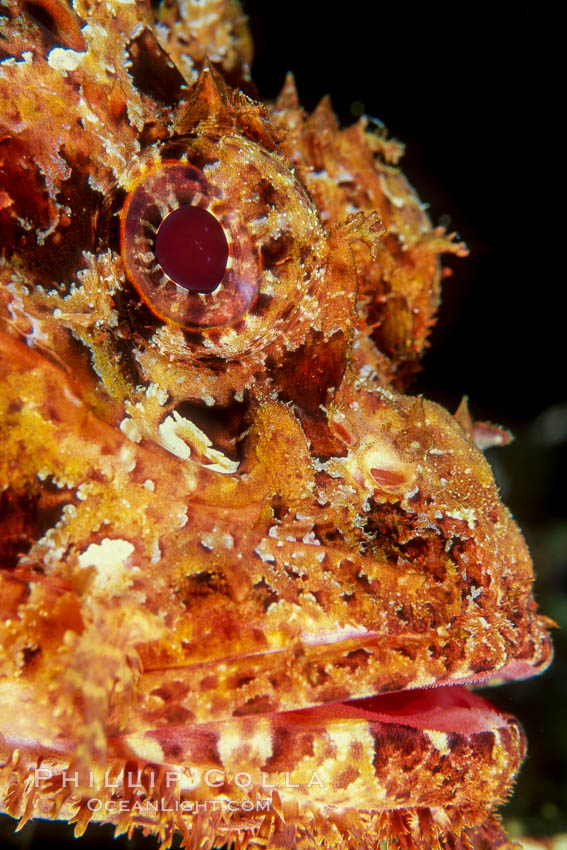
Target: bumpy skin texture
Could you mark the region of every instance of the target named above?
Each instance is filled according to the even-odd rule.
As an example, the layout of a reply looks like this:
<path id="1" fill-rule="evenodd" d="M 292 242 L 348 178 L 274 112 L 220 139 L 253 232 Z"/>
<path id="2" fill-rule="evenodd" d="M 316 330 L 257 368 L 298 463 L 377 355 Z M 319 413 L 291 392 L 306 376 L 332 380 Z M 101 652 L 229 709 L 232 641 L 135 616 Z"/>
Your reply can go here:
<path id="1" fill-rule="evenodd" d="M 265 107 L 230 86 L 249 88 L 250 40 L 240 11 L 234 2 L 163 3 L 154 19 L 148 2 L 43 0 L 7 6 L 0 43 L 1 415 L 0 797 L 4 811 L 23 819 L 35 816 L 73 819 L 79 835 L 92 819 L 155 833 L 166 848 L 179 830 L 189 846 L 350 847 L 507 847 L 492 811 L 509 793 L 526 748 L 519 724 L 458 684 L 529 676 L 546 668 L 552 654 L 544 617 L 535 614 L 530 556 L 474 440 L 505 442 L 503 432 L 473 425 L 464 407 L 455 418 L 435 404 L 400 392 L 415 370 L 438 306 L 441 252 L 466 253 L 430 221 L 396 165 L 401 146 L 359 124 L 342 131 L 325 100 L 310 117 L 301 110 L 291 78 L 276 103 Z M 226 277 L 212 294 L 186 293 L 155 266 L 152 235 L 170 209 L 190 201 L 213 211 L 227 233 L 230 256 Z"/>

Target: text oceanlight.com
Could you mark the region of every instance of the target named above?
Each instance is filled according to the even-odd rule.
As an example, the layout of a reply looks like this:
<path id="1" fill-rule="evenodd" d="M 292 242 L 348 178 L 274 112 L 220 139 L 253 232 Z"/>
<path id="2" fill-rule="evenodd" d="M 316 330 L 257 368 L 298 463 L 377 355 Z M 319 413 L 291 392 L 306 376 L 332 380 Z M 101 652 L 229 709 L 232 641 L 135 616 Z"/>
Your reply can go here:
<path id="1" fill-rule="evenodd" d="M 93 796 L 86 801 L 87 808 L 92 812 L 104 811 L 111 814 L 125 812 L 141 814 L 156 814 L 166 812 L 182 812 L 190 814 L 222 810 L 233 812 L 254 812 L 270 810 L 272 803 L 271 798 L 258 798 L 254 801 L 250 800 L 237 801 L 216 799 L 212 800 L 190 801 L 186 800 L 176 801 L 169 801 L 164 799 L 156 800 L 102 800 Z"/>

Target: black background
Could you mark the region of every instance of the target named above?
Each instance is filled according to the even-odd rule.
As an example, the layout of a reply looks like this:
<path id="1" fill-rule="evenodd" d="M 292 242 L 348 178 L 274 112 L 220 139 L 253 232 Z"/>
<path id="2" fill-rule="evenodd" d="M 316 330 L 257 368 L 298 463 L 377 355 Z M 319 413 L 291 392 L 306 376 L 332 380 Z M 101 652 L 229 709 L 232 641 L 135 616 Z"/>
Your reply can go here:
<path id="1" fill-rule="evenodd" d="M 408 146 L 401 166 L 429 208 L 433 222 L 446 224 L 466 241 L 471 251 L 469 259 L 448 259 L 454 274 L 445 285 L 443 303 L 422 372 L 412 389 L 455 410 L 463 393 L 468 395 L 473 416 L 506 425 L 517 435 L 513 446 L 490 453 L 506 502 L 511 506 L 532 547 L 538 575 L 537 593 L 542 609 L 567 627 L 567 526 L 565 504 L 567 405 L 565 399 L 564 317 L 560 301 L 564 280 L 554 201 L 562 174 L 554 150 L 552 124 L 555 113 L 549 37 L 555 25 L 536 4 L 430 4 L 413 7 L 406 4 L 294 2 L 279 4 L 249 0 L 244 5 L 250 20 L 257 52 L 253 74 L 262 98 L 273 98 L 281 88 L 286 70 L 294 71 L 301 101 L 310 111 L 324 94 L 329 94 L 342 123 L 354 121 L 352 104 L 362 103 L 366 113 L 383 121 L 393 135 Z M 528 732 L 530 753 L 506 816 L 517 822 L 511 826 L 538 835 L 567 830 L 565 639 L 557 633 L 558 660 L 550 672 L 537 680 L 510 685 L 491 693 L 491 698 L 520 717 Z M 58 824 L 31 824 L 16 837 L 10 827 L 0 834 L 2 846 L 28 848 L 64 846 Z M 90 828 L 77 847 L 104 847 L 113 830 Z M 153 847 L 153 842 L 137 840 L 131 845 Z M 128 846 L 122 837 L 109 847 Z"/>

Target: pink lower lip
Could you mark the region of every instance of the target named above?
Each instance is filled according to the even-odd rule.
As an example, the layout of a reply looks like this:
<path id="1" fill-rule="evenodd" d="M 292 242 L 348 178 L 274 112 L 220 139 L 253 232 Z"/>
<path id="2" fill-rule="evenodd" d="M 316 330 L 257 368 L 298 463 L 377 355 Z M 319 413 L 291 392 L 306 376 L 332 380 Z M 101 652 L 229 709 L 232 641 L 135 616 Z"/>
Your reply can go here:
<path id="1" fill-rule="evenodd" d="M 334 720 L 361 719 L 370 723 L 395 724 L 426 730 L 460 734 L 474 734 L 492 730 L 506 724 L 505 716 L 491 703 L 460 685 L 407 690 L 338 703 L 323 704 L 315 708 L 281 713 L 287 724 L 303 726 Z"/>

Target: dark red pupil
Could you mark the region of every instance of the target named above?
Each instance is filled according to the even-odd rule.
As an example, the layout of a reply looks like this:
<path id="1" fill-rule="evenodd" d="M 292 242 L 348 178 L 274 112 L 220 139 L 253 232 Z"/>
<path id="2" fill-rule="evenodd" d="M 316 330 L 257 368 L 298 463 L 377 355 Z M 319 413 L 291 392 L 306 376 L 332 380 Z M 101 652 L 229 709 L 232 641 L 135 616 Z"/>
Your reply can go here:
<path id="1" fill-rule="evenodd" d="M 167 276 L 178 285 L 192 291 L 203 292 L 210 292 L 218 286 L 225 274 L 228 257 L 228 246 L 224 230 L 216 218 L 209 212 L 201 207 L 186 205 L 171 212 L 160 224 L 155 241 L 155 253 L 159 264 Z"/>

